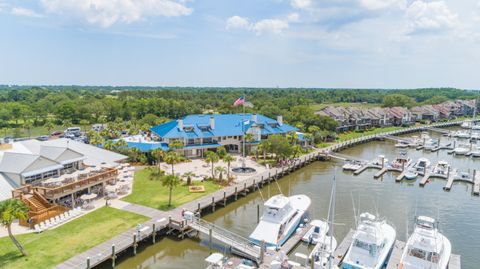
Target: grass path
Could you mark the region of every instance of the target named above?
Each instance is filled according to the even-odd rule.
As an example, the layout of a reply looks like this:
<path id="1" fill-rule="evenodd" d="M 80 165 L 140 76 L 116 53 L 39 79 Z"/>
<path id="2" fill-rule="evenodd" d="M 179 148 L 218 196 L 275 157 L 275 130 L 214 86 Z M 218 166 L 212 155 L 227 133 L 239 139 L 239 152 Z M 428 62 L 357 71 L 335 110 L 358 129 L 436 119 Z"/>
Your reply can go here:
<path id="1" fill-rule="evenodd" d="M 0 268 L 5 269 L 13 268 L 17 269 L 30 268 L 40 269 L 52 267 L 109 239 L 133 227 L 138 223 L 146 222 L 148 218 L 143 216 L 108 207 L 101 208 L 52 230 L 48 230 L 40 234 L 30 234 L 18 235 L 17 238 L 26 249 L 28 256 L 23 258 L 8 237 L 0 238 Z"/>

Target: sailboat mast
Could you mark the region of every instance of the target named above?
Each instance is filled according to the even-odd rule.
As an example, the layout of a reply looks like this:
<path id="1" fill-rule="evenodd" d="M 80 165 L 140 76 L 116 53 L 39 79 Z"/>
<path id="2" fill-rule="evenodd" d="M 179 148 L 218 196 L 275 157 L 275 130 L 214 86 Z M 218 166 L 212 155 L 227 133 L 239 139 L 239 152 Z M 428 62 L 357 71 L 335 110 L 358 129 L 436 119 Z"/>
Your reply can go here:
<path id="1" fill-rule="evenodd" d="M 335 173 L 333 179 L 332 191 L 331 198 L 331 206 L 330 204 L 331 210 L 329 207 L 330 223 L 330 252 L 333 252 L 333 246 L 334 226 L 335 207 L 336 193 L 336 170 L 335 168 Z M 332 269 L 332 260 L 331 262 L 332 255 L 330 255 L 328 262 L 329 266 L 329 269 Z"/>

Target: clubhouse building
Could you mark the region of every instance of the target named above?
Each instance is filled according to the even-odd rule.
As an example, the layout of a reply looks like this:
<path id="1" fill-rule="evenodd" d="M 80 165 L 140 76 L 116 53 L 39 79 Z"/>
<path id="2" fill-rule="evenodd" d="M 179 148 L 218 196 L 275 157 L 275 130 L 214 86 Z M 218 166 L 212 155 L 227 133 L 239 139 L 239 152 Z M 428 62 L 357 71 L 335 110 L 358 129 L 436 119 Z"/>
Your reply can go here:
<path id="1" fill-rule="evenodd" d="M 297 128 L 284 123 L 282 115 L 273 119 L 257 114 L 203 114 L 201 115 L 190 115 L 151 128 L 151 138 L 152 142 L 150 146 L 144 150 L 156 148 L 168 149 L 168 145 L 175 141 L 180 141 L 184 146 L 181 150 L 186 157 L 202 157 L 207 150 L 216 148 L 223 146 L 230 152 L 241 152 L 245 134 L 247 134 L 249 139 L 244 142 L 247 144 L 254 145 L 274 134 L 280 134 L 285 135 L 290 132 L 296 132 Z M 129 147 L 134 146 L 136 142 L 127 140 Z"/>

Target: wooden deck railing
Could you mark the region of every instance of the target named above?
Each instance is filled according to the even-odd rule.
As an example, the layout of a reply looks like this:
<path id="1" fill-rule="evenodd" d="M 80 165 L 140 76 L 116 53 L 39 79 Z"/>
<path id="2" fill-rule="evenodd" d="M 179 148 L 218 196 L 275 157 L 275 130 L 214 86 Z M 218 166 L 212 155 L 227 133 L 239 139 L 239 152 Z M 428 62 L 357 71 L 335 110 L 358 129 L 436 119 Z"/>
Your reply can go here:
<path id="1" fill-rule="evenodd" d="M 62 196 L 60 194 L 71 193 L 80 189 L 85 186 L 93 185 L 96 183 L 107 181 L 115 178 L 118 174 L 117 169 L 111 169 L 104 172 L 70 183 L 57 187 L 48 187 L 32 186 L 32 189 L 37 192 L 41 195 L 48 199 L 54 199 Z"/>

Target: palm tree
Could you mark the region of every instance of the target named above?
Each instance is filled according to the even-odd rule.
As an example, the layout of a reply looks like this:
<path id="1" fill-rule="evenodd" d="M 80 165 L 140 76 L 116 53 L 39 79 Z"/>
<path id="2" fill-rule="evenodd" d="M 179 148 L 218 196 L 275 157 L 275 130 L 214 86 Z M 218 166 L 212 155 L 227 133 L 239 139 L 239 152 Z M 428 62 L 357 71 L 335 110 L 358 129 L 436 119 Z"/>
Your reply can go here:
<path id="1" fill-rule="evenodd" d="M 293 157 L 295 158 L 301 154 L 302 153 L 302 149 L 300 145 L 293 145 L 292 148 Z"/>
<path id="2" fill-rule="evenodd" d="M 195 175 L 194 173 L 190 171 L 191 172 L 187 172 L 183 174 L 183 177 L 186 178 L 187 182 L 187 186 L 190 186 L 191 185 L 192 177 L 196 176 Z"/>
<path id="3" fill-rule="evenodd" d="M 119 149 L 126 150 L 124 149 L 128 148 L 128 144 L 124 139 L 120 139 L 115 142 L 115 147 L 118 151 Z"/>
<path id="4" fill-rule="evenodd" d="M 221 166 L 217 166 L 215 169 L 215 173 L 216 171 L 219 175 L 219 180 L 222 181 L 223 179 L 223 173 L 227 172 L 226 171 L 226 169 L 225 168 Z"/>
<path id="5" fill-rule="evenodd" d="M 212 179 L 216 178 L 215 177 L 214 172 L 214 163 L 218 162 L 219 161 L 219 157 L 218 156 L 215 152 L 211 151 L 207 151 L 206 153 L 206 157 L 205 161 L 208 163 L 211 163 L 212 167 Z"/>
<path id="6" fill-rule="evenodd" d="M 88 131 L 86 129 L 87 125 L 89 125 L 89 121 L 85 119 L 81 119 L 83 120 L 80 120 L 79 124 L 81 125 L 84 131 Z"/>
<path id="7" fill-rule="evenodd" d="M 15 219 L 23 220 L 27 219 L 28 213 L 28 207 L 24 203 L 19 200 L 15 199 L 9 199 L 0 202 L 0 218 L 2 226 L 6 227 L 9 236 L 12 241 L 18 249 L 23 256 L 27 256 L 27 254 L 21 245 L 12 233 L 11 229 L 11 225 Z"/>
<path id="8" fill-rule="evenodd" d="M 245 136 L 245 143 L 247 143 L 248 149 L 247 154 L 246 152 L 245 157 L 246 155 L 250 154 L 251 148 L 251 142 L 255 141 L 254 140 L 254 137 L 252 133 L 247 133 Z"/>
<path id="9" fill-rule="evenodd" d="M 236 159 L 236 158 L 229 154 L 224 155 L 223 158 L 222 157 L 223 161 L 227 163 L 227 177 L 230 178 L 230 168 L 231 162 L 235 161 Z"/>
<path id="10" fill-rule="evenodd" d="M 165 154 L 165 152 L 160 148 L 159 148 L 152 150 L 152 153 L 151 151 L 152 156 L 154 156 L 156 160 L 159 167 L 160 167 L 161 160 L 164 158 Z"/>
<path id="11" fill-rule="evenodd" d="M 148 168 L 149 172 L 149 179 L 152 180 L 161 180 L 162 178 L 165 174 L 164 170 L 163 172 L 159 167 L 150 167 Z"/>
<path id="12" fill-rule="evenodd" d="M 180 179 L 176 176 L 172 175 L 169 175 L 162 177 L 161 182 L 162 180 L 162 185 L 169 188 L 169 196 L 168 207 L 171 207 L 171 201 L 173 188 L 174 188 L 180 184 Z"/>
<path id="13" fill-rule="evenodd" d="M 91 130 L 87 132 L 87 134 L 88 140 L 91 145 L 95 145 L 96 146 L 102 144 L 103 144 L 104 140 L 103 137 L 99 136 L 101 135 L 95 131 Z"/>
<path id="14" fill-rule="evenodd" d="M 298 134 L 295 132 L 290 132 L 287 134 L 287 138 L 290 142 L 290 144 L 295 145 L 298 140 Z"/>
<path id="15" fill-rule="evenodd" d="M 266 160 L 266 155 L 267 153 L 270 149 L 270 142 L 267 140 L 263 140 L 259 145 L 259 149 L 263 152 L 263 157 L 265 163 Z"/>
<path id="16" fill-rule="evenodd" d="M 176 151 L 175 150 L 183 148 L 183 146 L 184 146 L 182 142 L 178 140 L 176 140 L 169 143 L 169 147 L 172 151 Z"/>
<path id="17" fill-rule="evenodd" d="M 104 149 L 113 151 L 114 149 L 115 151 L 115 146 L 116 146 L 114 142 L 111 140 L 109 140 L 105 142 L 103 146 L 104 148 Z"/>
<path id="18" fill-rule="evenodd" d="M 164 160 L 166 163 L 171 165 L 172 171 L 172 175 L 176 175 L 174 173 L 174 164 L 180 163 L 182 159 L 176 152 L 172 151 L 171 151 L 164 155 Z"/>

